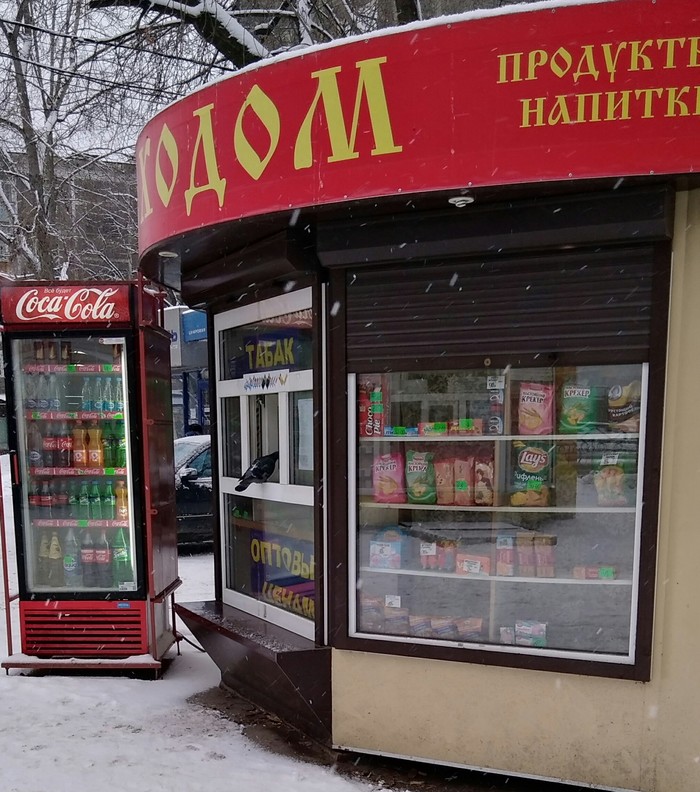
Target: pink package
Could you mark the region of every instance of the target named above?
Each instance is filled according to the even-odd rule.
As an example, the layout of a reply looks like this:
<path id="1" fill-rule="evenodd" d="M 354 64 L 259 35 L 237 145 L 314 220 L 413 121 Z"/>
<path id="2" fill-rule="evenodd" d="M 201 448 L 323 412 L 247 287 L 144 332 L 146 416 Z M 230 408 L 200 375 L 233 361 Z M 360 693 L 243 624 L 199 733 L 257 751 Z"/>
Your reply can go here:
<path id="1" fill-rule="evenodd" d="M 404 480 L 404 461 L 402 452 L 394 452 L 376 456 L 373 463 L 373 486 L 375 503 L 404 503 L 406 499 Z"/>
<path id="2" fill-rule="evenodd" d="M 553 430 L 553 419 L 554 387 L 549 384 L 533 382 L 523 382 L 520 386 L 520 391 L 518 411 L 518 432 L 522 435 L 534 435 L 551 434 Z"/>

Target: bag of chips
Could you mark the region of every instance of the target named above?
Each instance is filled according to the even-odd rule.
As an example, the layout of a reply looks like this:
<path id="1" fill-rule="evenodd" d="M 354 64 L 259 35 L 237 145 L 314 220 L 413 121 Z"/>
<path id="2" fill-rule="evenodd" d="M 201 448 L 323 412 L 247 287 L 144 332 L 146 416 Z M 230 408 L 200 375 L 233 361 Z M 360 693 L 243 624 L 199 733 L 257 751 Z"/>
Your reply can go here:
<path id="1" fill-rule="evenodd" d="M 591 433 L 598 430 L 599 417 L 598 413 L 599 401 L 596 389 L 586 384 L 572 383 L 565 383 L 561 391 L 561 401 L 559 423 L 559 432 L 564 433 Z"/>
<path id="2" fill-rule="evenodd" d="M 375 456 L 373 464 L 373 482 L 374 500 L 378 503 L 402 503 L 406 502 L 404 482 L 404 467 L 403 456 L 401 452 L 394 452 Z"/>
<path id="3" fill-rule="evenodd" d="M 518 415 L 518 432 L 522 435 L 536 435 L 551 434 L 553 430 L 553 399 L 554 389 L 552 385 L 533 382 L 524 382 L 520 384 Z"/>
<path id="4" fill-rule="evenodd" d="M 435 470 L 433 462 L 433 453 L 410 450 L 406 454 L 406 489 L 409 503 L 436 504 L 437 496 L 435 476 Z"/>

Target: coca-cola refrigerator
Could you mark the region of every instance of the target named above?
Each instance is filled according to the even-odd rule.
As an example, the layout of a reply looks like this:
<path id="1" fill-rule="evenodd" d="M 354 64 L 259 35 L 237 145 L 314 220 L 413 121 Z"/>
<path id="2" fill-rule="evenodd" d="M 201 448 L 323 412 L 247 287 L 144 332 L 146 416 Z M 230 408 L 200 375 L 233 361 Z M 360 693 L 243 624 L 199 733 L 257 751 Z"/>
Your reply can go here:
<path id="1" fill-rule="evenodd" d="M 68 667 L 113 665 L 159 672 L 164 655 L 176 639 L 173 615 L 173 593 L 178 586 L 170 363 L 170 336 L 162 328 L 162 295 L 155 286 L 143 281 L 115 283 L 28 282 L 0 287 L 0 296 L 15 529 L 21 652 L 15 652 L 11 636 L 2 668 Z"/>

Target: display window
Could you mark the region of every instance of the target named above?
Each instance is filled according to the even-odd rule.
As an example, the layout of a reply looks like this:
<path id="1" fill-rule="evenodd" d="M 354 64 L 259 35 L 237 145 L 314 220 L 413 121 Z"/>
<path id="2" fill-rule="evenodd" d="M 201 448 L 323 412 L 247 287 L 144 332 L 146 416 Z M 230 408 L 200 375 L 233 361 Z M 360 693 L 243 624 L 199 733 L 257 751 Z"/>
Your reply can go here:
<path id="1" fill-rule="evenodd" d="M 349 375 L 350 480 L 356 491 L 349 498 L 351 531 L 350 634 L 363 638 L 595 660 L 612 663 L 634 664 L 648 365 L 643 364 L 564 366 Z"/>
<path id="2" fill-rule="evenodd" d="M 315 576 L 313 392 L 311 289 L 306 289 L 223 313 L 214 317 L 218 343 L 217 368 L 217 390 L 220 421 L 219 447 L 221 476 L 222 554 L 225 603 L 307 637 L 314 638 L 317 590 Z"/>

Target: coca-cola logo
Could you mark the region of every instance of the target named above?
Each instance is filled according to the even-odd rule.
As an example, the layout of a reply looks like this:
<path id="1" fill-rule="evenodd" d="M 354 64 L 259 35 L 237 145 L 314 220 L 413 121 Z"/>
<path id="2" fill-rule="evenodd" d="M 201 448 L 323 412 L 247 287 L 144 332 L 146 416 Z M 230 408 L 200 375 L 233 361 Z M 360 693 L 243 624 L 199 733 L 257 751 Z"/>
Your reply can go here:
<path id="1" fill-rule="evenodd" d="M 22 321 L 51 320 L 80 321 L 106 321 L 120 319 L 116 298 L 120 289 L 113 287 L 102 288 L 90 287 L 83 287 L 74 290 L 57 288 L 44 291 L 35 288 L 29 289 L 20 296 L 15 307 L 16 318 Z"/>

